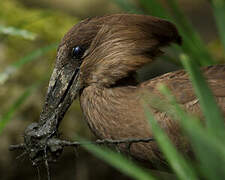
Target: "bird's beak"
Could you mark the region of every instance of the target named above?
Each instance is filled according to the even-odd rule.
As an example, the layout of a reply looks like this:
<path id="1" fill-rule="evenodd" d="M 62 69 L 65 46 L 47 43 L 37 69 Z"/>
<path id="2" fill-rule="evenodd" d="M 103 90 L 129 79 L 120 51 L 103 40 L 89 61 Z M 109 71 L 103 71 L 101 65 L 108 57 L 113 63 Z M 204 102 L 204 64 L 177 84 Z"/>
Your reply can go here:
<path id="1" fill-rule="evenodd" d="M 79 71 L 79 66 L 68 64 L 64 66 L 59 68 L 56 66 L 51 76 L 47 93 L 46 99 L 40 118 L 40 124 L 44 124 L 48 121 L 52 121 L 51 123 L 55 124 L 58 128 L 58 126 L 60 122 L 63 118 L 66 112 L 79 92 L 81 85 L 80 87 L 79 75 L 80 69 Z"/>

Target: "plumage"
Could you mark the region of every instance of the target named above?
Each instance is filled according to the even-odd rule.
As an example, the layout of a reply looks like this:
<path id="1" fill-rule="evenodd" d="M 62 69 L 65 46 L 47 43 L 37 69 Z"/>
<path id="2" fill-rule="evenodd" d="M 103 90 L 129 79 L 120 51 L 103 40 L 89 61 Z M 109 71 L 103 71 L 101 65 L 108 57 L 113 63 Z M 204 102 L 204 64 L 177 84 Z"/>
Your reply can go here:
<path id="1" fill-rule="evenodd" d="M 174 95 L 179 103 L 183 105 L 186 110 L 197 115 L 201 116 L 198 99 L 196 97 L 193 91 L 192 86 L 187 74 L 184 70 L 175 71 L 175 72 L 168 73 L 137 85 L 138 86 L 123 86 L 108 88 L 99 87 L 95 85 L 89 86 L 84 89 L 80 97 L 80 101 L 83 112 L 90 127 L 94 134 L 100 138 L 114 139 L 137 138 L 147 138 L 153 136 L 148 122 L 145 116 L 141 102 L 142 95 L 146 90 L 155 95 L 160 95 L 156 84 L 161 83 L 167 85 Z M 186 138 L 181 133 L 177 122 L 171 119 L 169 115 L 152 107 L 151 111 L 153 112 L 155 117 L 160 125 L 167 133 L 173 142 L 180 151 L 189 155 L 192 155 L 190 144 Z M 225 78 L 225 65 L 217 65 L 214 66 L 203 68 L 203 72 L 210 86 L 213 91 L 222 110 L 225 112 Z M 140 160 L 153 162 L 153 164 L 164 160 L 155 142 L 151 142 L 149 143 L 145 143 L 133 144 L 130 151 L 131 155 Z"/>

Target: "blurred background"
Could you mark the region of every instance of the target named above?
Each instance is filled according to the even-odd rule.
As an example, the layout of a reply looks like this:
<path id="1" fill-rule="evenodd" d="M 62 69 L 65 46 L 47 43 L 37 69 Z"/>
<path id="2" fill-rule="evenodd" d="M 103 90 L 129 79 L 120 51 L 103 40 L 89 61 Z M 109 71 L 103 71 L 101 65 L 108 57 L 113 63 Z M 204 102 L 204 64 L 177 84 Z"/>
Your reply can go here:
<path id="1" fill-rule="evenodd" d="M 155 9 L 147 6 L 141 1 L 135 0 L 57 0 L 1 0 L 0 3 L 0 107 L 0 180 L 13 180 L 18 178 L 27 179 L 38 179 L 38 174 L 36 169 L 32 167 L 26 156 L 18 158 L 20 152 L 9 152 L 8 148 L 10 144 L 16 144 L 23 141 L 23 132 L 27 125 L 34 121 L 38 121 L 48 84 L 48 80 L 53 69 L 56 53 L 57 45 L 60 41 L 65 33 L 75 24 L 84 18 L 108 14 L 125 12 L 134 13 L 156 14 Z M 51 165 L 51 171 L 52 179 L 56 180 L 65 179 L 70 180 L 74 179 L 79 180 L 100 179 L 129 179 L 108 165 L 80 148 L 77 156 L 73 149 L 67 148 L 57 164 Z M 211 6 L 208 0 L 179 0 L 179 7 L 199 34 L 207 50 L 213 58 L 219 63 L 224 63 L 224 55 L 220 44 Z M 91 133 L 84 120 L 79 106 L 79 102 L 75 101 L 66 115 L 61 125 L 60 130 L 64 139 L 74 140 L 77 135 L 93 141 L 95 138 Z M 164 56 L 164 59 L 159 58 L 155 63 L 142 69 L 139 73 L 139 79 L 144 80 L 171 71 L 181 68 L 177 54 L 180 52 L 168 49 L 169 56 Z M 172 11 L 166 0 L 158 1 L 168 12 Z M 42 167 L 40 173 L 43 178 L 45 175 L 45 169 Z"/>

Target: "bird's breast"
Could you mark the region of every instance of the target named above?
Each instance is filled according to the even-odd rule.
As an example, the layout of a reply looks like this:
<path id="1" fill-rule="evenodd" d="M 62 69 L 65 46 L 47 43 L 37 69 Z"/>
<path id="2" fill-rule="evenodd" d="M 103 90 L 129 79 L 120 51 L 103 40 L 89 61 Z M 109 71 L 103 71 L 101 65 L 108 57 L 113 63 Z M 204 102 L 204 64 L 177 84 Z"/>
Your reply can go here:
<path id="1" fill-rule="evenodd" d="M 131 86 L 111 88 L 100 88 L 96 86 L 89 86 L 84 89 L 80 97 L 80 102 L 83 113 L 88 124 L 93 133 L 99 138 L 104 139 L 114 139 L 119 140 L 129 138 L 151 138 L 153 137 L 150 126 L 146 118 L 142 105 L 140 101 L 141 97 L 140 89 L 135 86 Z M 141 143 L 133 144 L 130 151 L 131 155 L 138 159 L 144 160 L 148 160 L 152 162 L 163 158 L 162 157 L 155 142 L 151 142 L 149 143 Z M 173 121 L 169 120 L 164 113 L 155 112 L 155 115 L 164 129 L 170 134 L 176 144 L 180 144 L 176 133 L 180 133 L 174 128 L 178 128 L 173 124 Z M 175 130 L 173 133 L 169 132 Z"/>
<path id="2" fill-rule="evenodd" d="M 80 97 L 80 102 L 82 110 L 87 121 L 91 129 L 95 134 L 101 138 L 125 138 L 137 136 L 143 136 L 142 132 L 147 122 L 144 117 L 142 108 L 140 108 L 140 104 L 139 100 L 140 98 L 137 94 L 137 89 L 135 86 L 115 88 L 100 88 L 96 86 L 89 86 L 84 89 Z M 147 130 L 145 136 L 150 135 Z"/>

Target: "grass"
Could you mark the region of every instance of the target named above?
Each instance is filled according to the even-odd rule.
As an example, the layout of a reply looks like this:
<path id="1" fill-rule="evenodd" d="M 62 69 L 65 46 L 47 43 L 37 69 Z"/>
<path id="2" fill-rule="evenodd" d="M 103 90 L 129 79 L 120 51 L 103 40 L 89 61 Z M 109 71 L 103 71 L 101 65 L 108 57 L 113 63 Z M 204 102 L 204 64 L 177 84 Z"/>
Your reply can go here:
<path id="1" fill-rule="evenodd" d="M 225 176 L 224 171 L 225 173 L 224 163 L 225 155 L 224 157 L 225 148 L 223 139 L 217 137 L 217 133 L 213 132 L 202 125 L 199 120 L 191 115 L 186 113 L 180 106 L 175 99 L 169 90 L 165 86 L 161 86 L 160 89 L 161 91 L 169 101 L 174 111 L 174 117 L 178 117 L 179 122 L 187 135 L 191 141 L 196 157 L 199 161 L 194 167 L 198 167 L 199 178 L 204 175 L 206 179 L 223 179 Z M 214 121 L 218 121 L 215 118 Z M 225 132 L 224 130 L 223 134 L 224 136 Z"/>
<path id="2" fill-rule="evenodd" d="M 0 85 L 3 85 L 10 77 L 11 76 L 16 72 L 20 70 L 25 64 L 30 63 L 35 60 L 36 60 L 40 57 L 44 55 L 50 51 L 52 50 L 56 50 L 56 49 L 58 45 L 57 43 L 54 43 L 41 48 L 37 49 L 32 52 L 31 52 L 27 55 L 14 62 L 6 67 L 4 71 L 0 73 Z"/>
<path id="3" fill-rule="evenodd" d="M 109 164 L 128 176 L 138 180 L 155 180 L 155 178 L 146 170 L 142 168 L 137 165 L 132 161 L 128 159 L 120 154 L 113 151 L 108 148 L 104 147 L 105 148 L 101 148 L 95 145 L 91 144 L 87 145 L 82 146 L 85 148 L 85 149 L 101 159 L 105 161 Z"/>
<path id="4" fill-rule="evenodd" d="M 215 16 L 215 20 L 217 25 L 220 38 L 222 44 L 224 48 L 224 52 L 225 50 L 225 22 L 225 1 L 223 0 L 210 0 L 213 10 L 214 16 Z"/>
<path id="5" fill-rule="evenodd" d="M 218 134 L 219 137 L 224 138 L 223 133 L 224 135 L 225 130 L 224 125 L 224 119 L 222 113 L 217 105 L 216 101 L 206 82 L 201 74 L 198 69 L 194 62 L 189 59 L 188 56 L 183 55 L 182 57 L 181 55 L 181 60 L 183 65 L 188 72 L 194 88 L 195 92 L 198 97 L 200 105 L 201 108 L 206 120 L 206 125 L 207 129 L 211 130 L 213 133 Z"/>
<path id="6" fill-rule="evenodd" d="M 37 35 L 36 34 L 23 29 L 19 29 L 14 27 L 8 27 L 1 25 L 0 26 L 0 34 L 11 35 L 15 36 L 19 36 L 29 40 L 33 40 L 35 39 Z"/>
<path id="7" fill-rule="evenodd" d="M 16 112 L 20 110 L 19 109 L 26 101 L 32 94 L 34 91 L 35 90 L 39 87 L 42 82 L 43 81 L 39 82 L 38 82 L 34 84 L 30 87 L 27 88 L 15 101 L 2 116 L 0 119 L 0 136 L 3 130 L 6 126 L 8 124 L 9 124 Z"/>
<path id="8" fill-rule="evenodd" d="M 196 180 L 198 179 L 197 176 L 194 171 L 189 162 L 186 161 L 184 157 L 180 154 L 172 144 L 169 138 L 168 137 L 159 126 L 154 118 L 154 116 L 150 113 L 149 108 L 147 103 L 144 103 L 143 105 L 145 112 L 147 118 L 149 119 L 149 123 L 151 124 L 152 130 L 159 145 L 160 149 L 161 149 L 170 165 L 170 166 L 174 171 L 179 179 L 189 180 L 190 179 Z"/>

